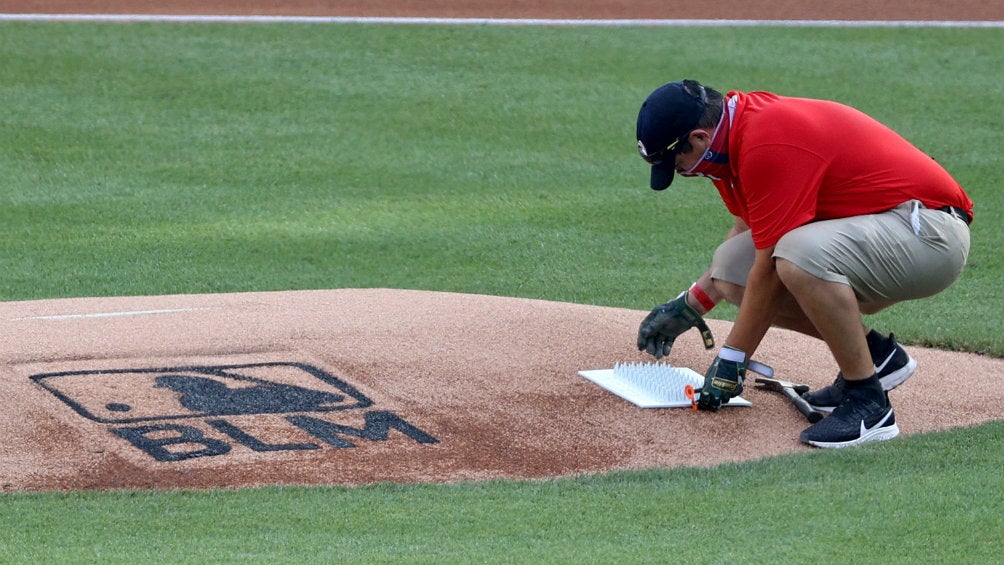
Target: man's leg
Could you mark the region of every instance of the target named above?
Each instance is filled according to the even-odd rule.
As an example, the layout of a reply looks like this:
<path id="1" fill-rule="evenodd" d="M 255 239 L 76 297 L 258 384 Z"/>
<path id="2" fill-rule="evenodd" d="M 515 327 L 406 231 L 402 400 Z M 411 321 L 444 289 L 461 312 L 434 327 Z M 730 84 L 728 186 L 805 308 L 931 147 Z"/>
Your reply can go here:
<path id="1" fill-rule="evenodd" d="M 782 239 L 775 253 L 776 258 L 787 259 L 800 266 L 804 263 L 813 269 L 803 268 L 820 281 L 839 283 L 853 290 L 856 306 L 845 306 L 848 312 L 875 313 L 901 300 L 930 292 L 895 279 L 885 287 L 883 282 L 894 273 L 918 273 L 910 276 L 928 282 L 940 278 L 952 279 L 951 269 L 934 269 L 944 264 L 944 251 L 931 256 L 927 246 L 908 241 L 915 237 L 909 229 L 903 234 L 901 226 L 910 226 L 909 220 L 896 215 L 910 212 L 906 204 L 903 208 L 865 221 L 861 218 L 823 222 L 807 225 Z M 719 293 L 730 303 L 741 304 L 749 271 L 756 251 L 749 231 L 723 242 L 715 252 L 710 274 Z M 881 334 L 862 325 L 861 333 L 865 335 L 872 362 L 884 390 L 888 391 L 900 385 L 914 373 L 917 364 L 891 335 Z M 794 297 L 788 296 L 773 321 L 774 325 L 821 339 L 821 335 Z M 820 410 L 830 411 L 843 400 L 844 376 L 840 373 L 832 385 L 810 393 L 810 402 Z M 931 222 L 956 220 L 941 212 L 927 211 Z M 840 276 L 835 273 L 861 273 L 865 276 L 878 275 L 879 279 Z M 902 254 L 903 245 L 907 245 L 911 253 Z M 896 291 L 907 291 L 898 297 Z"/>
<path id="2" fill-rule="evenodd" d="M 803 442 L 820 447 L 842 447 L 865 442 L 892 438 L 899 434 L 891 404 L 879 381 L 862 327 L 857 299 L 850 285 L 821 279 L 785 259 L 776 259 L 777 272 L 782 281 L 796 299 L 814 326 L 818 328 L 840 368 L 843 379 L 843 399 L 830 416 L 803 431 L 800 438 Z"/>
<path id="3" fill-rule="evenodd" d="M 968 229 L 962 221 L 940 211 L 925 209 L 916 202 L 908 202 L 887 213 L 826 221 L 805 225 L 787 234 L 779 241 L 774 254 L 779 276 L 827 343 L 843 373 L 834 384 L 811 395 L 833 397 L 839 402 L 831 416 L 806 429 L 801 436 L 802 441 L 820 447 L 839 447 L 895 437 L 898 433 L 892 408 L 883 389 L 893 388 L 912 374 L 917 364 L 889 337 L 888 357 L 880 363 L 871 350 L 875 374 L 862 378 L 868 371 L 865 353 L 876 340 L 853 331 L 860 323 L 860 311 L 873 312 L 898 301 L 922 298 L 941 291 L 953 282 L 964 265 L 969 246 Z M 887 382 L 878 380 L 883 374 Z"/>
<path id="4" fill-rule="evenodd" d="M 755 251 L 750 232 L 744 232 L 724 242 L 716 251 L 713 259 L 711 276 L 716 288 L 726 301 L 737 306 L 741 305 L 749 272 L 752 266 Z M 821 335 L 793 296 L 789 293 L 785 298 L 774 319 L 775 326 L 805 334 L 818 339 L 823 339 Z M 869 329 L 862 326 L 862 332 L 867 333 Z"/>
<path id="5" fill-rule="evenodd" d="M 798 332 L 819 339 L 823 338 L 793 297 L 790 294 L 784 298 L 782 305 L 776 314 L 774 321 L 774 326 Z M 718 279 L 713 279 L 716 288 L 728 302 L 737 306 L 741 305 L 745 287 Z M 866 333 L 868 330 L 863 328 Z"/>
<path id="6" fill-rule="evenodd" d="M 852 288 L 846 284 L 822 280 L 784 259 L 776 259 L 776 266 L 779 277 L 791 293 L 807 320 L 827 344 L 846 380 L 855 381 L 866 379 L 875 373 L 865 336 L 857 299 Z"/>

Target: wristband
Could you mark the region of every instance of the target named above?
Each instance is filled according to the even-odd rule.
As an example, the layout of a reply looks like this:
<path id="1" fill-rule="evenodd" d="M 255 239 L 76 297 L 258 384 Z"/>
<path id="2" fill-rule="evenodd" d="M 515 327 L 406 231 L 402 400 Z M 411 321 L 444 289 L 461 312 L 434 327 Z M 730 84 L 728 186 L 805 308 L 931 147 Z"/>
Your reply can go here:
<path id="1" fill-rule="evenodd" d="M 702 288 L 698 286 L 696 282 L 688 289 L 690 294 L 705 310 L 707 312 L 713 309 L 716 305 L 705 292 Z"/>
<path id="2" fill-rule="evenodd" d="M 718 357 L 723 360 L 738 363 L 745 363 L 747 355 L 742 351 L 726 345 L 719 351 Z"/>

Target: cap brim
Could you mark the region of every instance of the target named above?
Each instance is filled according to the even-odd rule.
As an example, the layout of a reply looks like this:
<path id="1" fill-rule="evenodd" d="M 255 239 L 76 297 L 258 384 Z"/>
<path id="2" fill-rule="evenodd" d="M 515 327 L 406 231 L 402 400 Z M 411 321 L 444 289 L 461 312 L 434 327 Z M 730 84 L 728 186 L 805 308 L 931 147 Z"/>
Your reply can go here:
<path id="1" fill-rule="evenodd" d="M 651 174 L 650 183 L 651 189 L 658 191 L 665 190 L 673 181 L 675 172 L 675 168 L 672 166 L 659 165 L 661 166 L 651 166 Z"/>

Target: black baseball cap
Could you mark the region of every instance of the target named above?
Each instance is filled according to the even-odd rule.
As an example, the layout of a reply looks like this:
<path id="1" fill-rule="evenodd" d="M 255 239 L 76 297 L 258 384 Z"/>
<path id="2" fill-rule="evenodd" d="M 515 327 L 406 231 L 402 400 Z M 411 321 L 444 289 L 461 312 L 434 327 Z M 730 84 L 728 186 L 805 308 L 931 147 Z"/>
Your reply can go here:
<path id="1" fill-rule="evenodd" d="M 638 116 L 636 133 L 639 152 L 644 160 L 652 165 L 650 185 L 653 190 L 665 190 L 674 180 L 676 145 L 696 128 L 704 114 L 707 103 L 705 88 L 697 81 L 685 80 L 665 84 L 652 92 L 642 105 Z"/>

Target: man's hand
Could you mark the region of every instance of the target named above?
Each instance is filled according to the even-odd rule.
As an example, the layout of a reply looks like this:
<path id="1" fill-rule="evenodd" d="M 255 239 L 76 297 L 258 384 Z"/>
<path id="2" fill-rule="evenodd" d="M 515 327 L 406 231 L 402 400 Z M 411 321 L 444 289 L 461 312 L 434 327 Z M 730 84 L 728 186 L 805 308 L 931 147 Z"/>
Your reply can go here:
<path id="1" fill-rule="evenodd" d="M 700 314 L 686 303 L 686 290 L 674 299 L 653 309 L 640 325 L 637 342 L 638 349 L 646 351 L 658 360 L 669 354 L 676 339 L 679 335 L 693 327 L 697 327 L 701 333 L 706 348 L 710 349 L 714 344 L 713 336 Z"/>
<path id="2" fill-rule="evenodd" d="M 724 346 L 706 373 L 705 380 L 697 405 L 698 409 L 703 410 L 715 411 L 723 404 L 727 402 L 733 397 L 742 393 L 746 370 L 746 353 L 728 346 Z"/>

